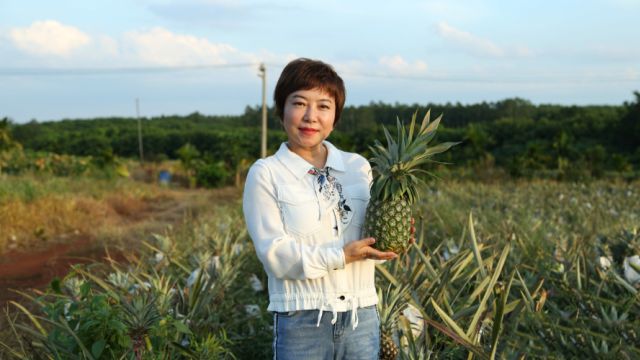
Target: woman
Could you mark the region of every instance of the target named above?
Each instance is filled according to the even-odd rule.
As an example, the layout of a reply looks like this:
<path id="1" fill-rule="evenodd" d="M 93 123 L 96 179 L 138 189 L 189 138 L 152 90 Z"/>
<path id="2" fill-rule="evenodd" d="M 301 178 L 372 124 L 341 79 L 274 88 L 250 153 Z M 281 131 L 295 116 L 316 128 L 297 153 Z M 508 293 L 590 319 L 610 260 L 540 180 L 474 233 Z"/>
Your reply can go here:
<path id="1" fill-rule="evenodd" d="M 269 310 L 274 312 L 274 359 L 377 359 L 379 346 L 379 319 L 376 311 L 377 295 L 374 282 L 374 260 L 391 260 L 398 256 L 394 252 L 380 252 L 370 246 L 376 241 L 372 238 L 360 239 L 369 193 L 371 170 L 368 161 L 360 155 L 341 151 L 326 140 L 339 120 L 345 101 L 345 88 L 342 80 L 331 66 L 322 62 L 302 58 L 290 62 L 284 69 L 276 86 L 274 96 L 277 112 L 288 138 L 275 155 L 256 161 L 249 170 L 243 197 L 244 216 L 258 256 L 268 274 Z"/>

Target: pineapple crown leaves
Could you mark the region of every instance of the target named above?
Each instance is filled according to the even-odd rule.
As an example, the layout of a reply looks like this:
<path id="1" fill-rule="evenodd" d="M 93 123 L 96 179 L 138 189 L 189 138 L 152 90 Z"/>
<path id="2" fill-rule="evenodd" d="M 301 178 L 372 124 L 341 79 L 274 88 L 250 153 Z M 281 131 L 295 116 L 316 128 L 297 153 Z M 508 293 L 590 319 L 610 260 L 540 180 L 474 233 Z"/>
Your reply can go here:
<path id="1" fill-rule="evenodd" d="M 404 198 L 411 203 L 419 199 L 418 186 L 424 182 L 418 175 L 430 173 L 418 167 L 430 161 L 432 156 L 446 151 L 460 142 L 446 142 L 429 147 L 428 145 L 435 136 L 443 115 L 430 122 L 430 110 L 428 110 L 418 130 L 416 125 L 417 119 L 417 111 L 413 114 L 408 129 L 397 117 L 396 122 L 397 133 L 395 139 L 387 128 L 383 127 L 387 144 L 386 148 L 379 140 L 375 141 L 374 146 L 370 147 L 373 156 L 370 160 L 373 165 L 374 177 L 371 192 L 373 198 L 383 200 Z"/>
<path id="2" fill-rule="evenodd" d="M 394 287 L 391 283 L 383 293 L 380 288 L 378 296 L 380 300 L 378 306 L 381 322 L 381 326 L 384 331 L 389 331 L 397 326 L 400 313 L 403 311 L 407 304 L 407 298 L 409 294 L 409 287 L 406 285 L 398 287 Z"/>

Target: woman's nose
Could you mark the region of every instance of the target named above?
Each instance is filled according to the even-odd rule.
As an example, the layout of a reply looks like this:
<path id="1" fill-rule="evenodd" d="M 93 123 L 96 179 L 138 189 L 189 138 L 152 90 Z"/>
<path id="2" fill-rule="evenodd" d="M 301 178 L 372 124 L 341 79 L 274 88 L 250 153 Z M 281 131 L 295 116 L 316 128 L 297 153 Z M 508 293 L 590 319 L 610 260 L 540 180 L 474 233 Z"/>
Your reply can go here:
<path id="1" fill-rule="evenodd" d="M 304 120 L 311 121 L 315 120 L 316 113 L 315 109 L 311 106 L 308 106 L 306 109 L 303 119 Z"/>

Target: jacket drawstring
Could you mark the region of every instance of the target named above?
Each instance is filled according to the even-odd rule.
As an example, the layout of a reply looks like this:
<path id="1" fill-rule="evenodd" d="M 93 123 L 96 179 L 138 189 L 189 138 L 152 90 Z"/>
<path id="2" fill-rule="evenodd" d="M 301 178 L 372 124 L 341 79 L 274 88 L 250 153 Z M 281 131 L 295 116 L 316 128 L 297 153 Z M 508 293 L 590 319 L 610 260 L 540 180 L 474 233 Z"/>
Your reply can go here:
<path id="1" fill-rule="evenodd" d="M 327 302 L 323 302 L 321 306 L 319 312 L 317 323 L 316 327 L 319 327 L 321 322 L 322 316 L 325 308 L 325 304 L 330 306 L 329 307 L 331 308 L 333 316 L 331 322 L 333 326 L 337 321 L 338 312 L 337 311 L 333 305 Z"/>
<path id="2" fill-rule="evenodd" d="M 322 304 L 319 311 L 319 314 L 316 327 L 319 327 L 320 325 L 320 324 L 324 309 L 324 304 Z"/>
<path id="3" fill-rule="evenodd" d="M 351 316 L 352 330 L 355 330 L 358 325 L 358 315 L 357 310 L 358 310 L 356 301 L 354 301 L 354 298 L 351 298 L 351 308 L 352 308 L 351 312 Z"/>
<path id="4" fill-rule="evenodd" d="M 333 326 L 337 321 L 338 312 L 332 304 L 328 302 L 323 302 L 320 307 L 316 327 L 319 327 L 321 322 L 322 316 L 325 310 L 325 305 L 329 306 L 332 312 L 333 316 L 331 322 Z M 353 297 L 349 300 L 351 305 L 351 320 L 352 328 L 354 331 L 357 327 L 359 322 L 358 313 L 358 303 Z"/>

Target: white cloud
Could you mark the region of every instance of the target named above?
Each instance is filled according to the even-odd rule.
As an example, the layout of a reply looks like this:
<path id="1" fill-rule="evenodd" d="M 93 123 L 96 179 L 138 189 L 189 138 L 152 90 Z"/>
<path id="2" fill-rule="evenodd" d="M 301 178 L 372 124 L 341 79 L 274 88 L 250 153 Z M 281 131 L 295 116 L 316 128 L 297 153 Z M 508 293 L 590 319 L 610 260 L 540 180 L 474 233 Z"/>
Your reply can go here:
<path id="1" fill-rule="evenodd" d="M 379 78 L 391 78 L 402 77 L 424 76 L 428 74 L 428 66 L 425 62 L 420 60 L 410 61 L 399 55 L 387 55 L 379 57 L 377 61 L 349 60 L 329 61 L 335 68 L 339 74 L 350 81 L 356 81 L 356 79 Z"/>
<path id="2" fill-rule="evenodd" d="M 134 31 L 125 34 L 123 41 L 127 49 L 133 52 L 136 57 L 146 63 L 168 66 L 175 66 L 204 64 L 208 65 L 217 64 L 224 64 L 235 58 L 244 57 L 235 48 L 230 45 L 222 43 L 214 43 L 205 38 L 201 38 L 189 35 L 181 35 L 173 33 L 163 28 L 158 27 L 145 31 Z"/>
<path id="3" fill-rule="evenodd" d="M 425 62 L 418 60 L 411 63 L 406 61 L 404 58 L 398 55 L 392 56 L 384 56 L 379 59 L 379 64 L 383 66 L 386 69 L 391 71 L 392 73 L 402 75 L 409 75 L 424 74 L 427 70 L 427 65 Z"/>
<path id="4" fill-rule="evenodd" d="M 240 63 L 257 63 L 261 61 L 273 61 L 284 57 L 264 52 L 258 53 L 241 52 L 230 44 L 217 43 L 206 38 L 185 34 L 178 34 L 161 27 L 127 32 L 115 37 L 102 34 L 87 34 L 75 27 L 63 24 L 54 20 L 36 21 L 28 27 L 10 29 L 5 33 L 0 35 L 8 40 L 8 44 L 22 53 L 23 61 L 36 61 L 46 65 L 87 67 L 132 66 L 175 66 L 214 65 Z"/>
<path id="5" fill-rule="evenodd" d="M 488 39 L 483 38 L 466 31 L 456 28 L 445 22 L 440 22 L 436 24 L 436 31 L 441 37 L 465 51 L 474 55 L 494 57 L 530 57 L 535 53 L 526 46 L 521 44 L 508 46 L 500 46 Z"/>
<path id="6" fill-rule="evenodd" d="M 25 52 L 36 55 L 52 55 L 62 57 L 68 57 L 75 51 L 87 45 L 91 42 L 91 37 L 74 27 L 62 24 L 53 20 L 45 20 L 43 21 L 37 21 L 25 28 L 14 28 L 9 30 L 8 37 L 15 46 Z"/>
<path id="7" fill-rule="evenodd" d="M 466 50 L 476 54 L 485 55 L 496 57 L 500 57 L 505 55 L 505 51 L 500 47 L 489 40 L 477 36 L 471 33 L 456 28 L 445 22 L 440 22 L 436 24 L 436 32 L 445 39 L 465 49 Z"/>
<path id="8" fill-rule="evenodd" d="M 105 35 L 101 35 L 96 37 L 96 41 L 95 41 L 97 49 L 94 50 L 99 50 L 99 52 L 105 56 L 113 58 L 118 56 L 119 52 L 120 45 L 117 40 L 111 37 Z"/>

